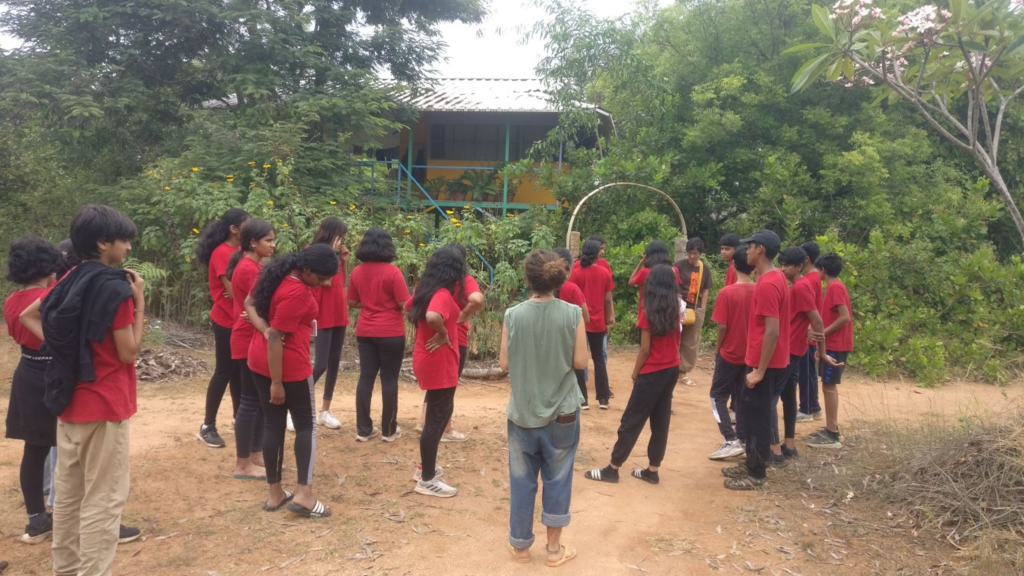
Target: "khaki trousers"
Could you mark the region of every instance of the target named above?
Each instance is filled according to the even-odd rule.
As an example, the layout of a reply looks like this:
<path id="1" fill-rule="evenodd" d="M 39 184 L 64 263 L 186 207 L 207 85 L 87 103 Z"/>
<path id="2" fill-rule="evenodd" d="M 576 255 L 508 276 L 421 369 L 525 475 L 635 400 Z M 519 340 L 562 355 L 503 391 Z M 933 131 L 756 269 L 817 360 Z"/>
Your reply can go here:
<path id="1" fill-rule="evenodd" d="M 110 574 L 118 542 L 121 513 L 129 494 L 129 419 L 118 422 L 68 423 L 57 421 L 57 461 L 55 473 L 55 487 L 56 495 L 53 517 L 53 571 L 56 576 L 105 576 Z"/>
<path id="2" fill-rule="evenodd" d="M 681 334 L 680 343 L 680 365 L 679 370 L 684 376 L 693 370 L 696 364 L 700 341 L 701 332 L 705 317 L 706 308 L 694 308 L 695 316 L 695 323 L 688 326 L 684 326 Z"/>

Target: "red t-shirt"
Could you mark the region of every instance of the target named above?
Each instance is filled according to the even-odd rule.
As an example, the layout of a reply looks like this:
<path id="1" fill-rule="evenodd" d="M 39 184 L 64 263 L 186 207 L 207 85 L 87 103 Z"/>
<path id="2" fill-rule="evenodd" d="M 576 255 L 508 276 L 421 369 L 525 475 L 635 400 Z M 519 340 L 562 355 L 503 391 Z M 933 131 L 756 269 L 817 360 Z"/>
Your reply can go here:
<path id="1" fill-rule="evenodd" d="M 89 342 L 96 379 L 91 382 L 78 381 L 70 402 L 58 419 L 64 422 L 76 423 L 110 421 L 116 422 L 128 419 L 137 412 L 136 395 L 136 368 L 134 363 L 124 363 L 119 359 L 113 335 L 115 331 L 134 324 L 134 300 L 130 296 L 118 307 L 110 329 L 105 336 L 102 342 Z"/>
<path id="2" fill-rule="evenodd" d="M 424 319 L 416 323 L 415 345 L 412 358 L 412 367 L 420 388 L 424 390 L 430 390 L 450 388 L 458 385 L 458 372 L 460 356 L 454 340 L 451 345 L 441 347 L 432 353 L 427 351 L 426 344 L 436 333 Z M 444 319 L 445 328 L 449 335 L 449 340 L 456 333 L 458 316 L 461 310 L 452 293 L 446 289 L 441 289 L 434 292 L 426 311 L 439 313 Z M 406 302 L 406 309 L 411 308 L 411 299 Z"/>
<path id="3" fill-rule="evenodd" d="M 613 275 L 613 272 L 609 264 L 606 260 L 602 258 L 598 258 L 595 264 L 603 268 Z M 573 262 L 572 270 L 574 271 L 581 268 L 580 262 L 581 261 L 577 260 Z M 613 287 L 614 289 L 614 282 Z"/>
<path id="4" fill-rule="evenodd" d="M 727 270 L 725 282 L 725 287 L 736 283 L 737 279 L 735 268 L 735 264 L 731 261 Z"/>
<path id="5" fill-rule="evenodd" d="M 464 280 L 462 298 L 456 297 L 456 301 L 460 311 L 468 305 L 468 296 L 474 293 L 481 291 L 477 282 L 473 276 L 466 274 Z M 468 347 L 469 322 L 464 323 L 458 323 L 458 345 L 462 347 Z"/>
<path id="6" fill-rule="evenodd" d="M 734 284 L 723 288 L 719 293 L 716 300 L 712 316 L 713 322 L 726 325 L 726 333 L 719 353 L 726 362 L 735 365 L 746 365 L 745 359 L 747 343 L 747 333 L 750 316 L 751 303 L 754 295 L 755 285 L 751 284 Z"/>
<path id="7" fill-rule="evenodd" d="M 756 369 L 759 365 L 765 332 L 765 317 L 779 318 L 779 336 L 769 363 L 768 368 L 786 368 L 789 364 L 789 305 L 788 284 L 782 270 L 775 269 L 758 278 L 753 295 L 747 333 L 747 348 L 745 358 L 747 366 Z"/>
<path id="8" fill-rule="evenodd" d="M 20 322 L 20 314 L 30 305 L 38 299 L 43 298 L 47 292 L 47 288 L 37 287 L 33 287 L 17 291 L 9 295 L 4 304 L 4 315 L 9 335 L 20 345 L 38 351 L 43 343 Z"/>
<path id="9" fill-rule="evenodd" d="M 348 307 L 345 286 L 346 277 L 339 261 L 339 272 L 333 277 L 331 287 L 323 287 L 311 288 L 319 307 L 319 313 L 316 319 L 318 330 L 343 326 L 348 326 L 349 320 Z"/>
<path id="10" fill-rule="evenodd" d="M 612 291 L 614 284 L 611 274 L 608 270 L 598 265 L 590 265 L 592 266 L 575 268 L 570 275 L 569 281 L 575 284 L 580 288 L 584 295 L 591 321 L 585 327 L 586 331 L 594 333 L 604 332 L 607 328 L 605 321 L 605 294 Z"/>
<path id="11" fill-rule="evenodd" d="M 845 305 L 850 313 L 851 321 L 835 332 L 826 336 L 825 343 L 826 350 L 838 352 L 849 352 L 853 350 L 853 333 L 852 308 L 849 294 L 847 289 L 843 283 L 838 279 L 826 286 L 821 312 L 824 327 L 828 328 L 839 316 L 838 308 Z"/>
<path id="12" fill-rule="evenodd" d="M 643 285 L 650 273 L 650 268 L 640 268 L 630 280 L 630 284 L 640 288 L 638 300 L 638 309 L 643 309 Z M 673 266 L 673 271 L 676 273 L 678 285 L 682 286 L 682 280 L 678 268 Z"/>
<path id="13" fill-rule="evenodd" d="M 284 278 L 272 297 L 268 321 L 271 327 L 285 335 L 282 362 L 282 382 L 296 382 L 305 380 L 313 374 L 310 358 L 310 341 L 312 333 L 312 323 L 318 314 L 318 307 L 309 287 L 299 279 L 289 275 Z M 268 340 L 257 331 L 251 341 L 248 353 L 248 365 L 251 370 L 266 377 L 271 377 L 268 359 Z"/>
<path id="14" fill-rule="evenodd" d="M 578 285 L 570 281 L 565 281 L 562 285 L 559 291 L 558 298 L 563 301 L 573 304 L 582 308 L 586 303 L 584 295 Z"/>
<path id="15" fill-rule="evenodd" d="M 249 321 L 242 317 L 244 310 L 244 301 L 251 292 L 258 278 L 263 266 L 249 258 L 243 256 L 234 271 L 231 279 L 233 295 L 233 309 L 234 319 L 230 342 L 232 359 L 243 359 L 247 358 L 249 347 L 253 338 L 256 334 L 256 330 Z"/>
<path id="16" fill-rule="evenodd" d="M 651 335 L 651 344 L 650 353 L 640 370 L 641 375 L 679 366 L 680 362 L 679 348 L 681 333 L 677 328 L 662 336 Z M 639 311 L 637 328 L 650 331 L 650 324 L 642 307 Z"/>
<path id="17" fill-rule="evenodd" d="M 815 308 L 821 313 L 822 308 L 823 294 L 822 286 L 819 273 L 816 269 L 812 269 L 812 271 L 803 276 L 800 280 L 805 280 L 811 287 L 815 295 Z M 810 345 L 815 345 L 817 343 L 809 340 L 806 342 Z"/>
<path id="18" fill-rule="evenodd" d="M 213 250 L 208 266 L 208 285 L 213 304 L 210 314 L 211 320 L 220 326 L 229 328 L 234 325 L 233 304 L 231 299 L 225 295 L 225 288 L 220 277 L 225 276 L 231 255 L 238 249 L 224 243 Z"/>
<path id="19" fill-rule="evenodd" d="M 365 262 L 355 267 L 350 276 L 348 290 L 348 299 L 359 302 L 361 308 L 356 325 L 356 336 L 369 337 L 396 337 L 405 335 L 405 326 L 401 303 L 408 301 L 410 296 L 403 274 L 399 268 L 389 263 L 377 262 Z"/>
<path id="20" fill-rule="evenodd" d="M 796 280 L 790 289 L 790 312 L 791 316 L 790 325 L 790 356 L 803 356 L 808 350 L 807 332 L 810 321 L 808 313 L 817 310 L 814 287 L 805 276 Z"/>

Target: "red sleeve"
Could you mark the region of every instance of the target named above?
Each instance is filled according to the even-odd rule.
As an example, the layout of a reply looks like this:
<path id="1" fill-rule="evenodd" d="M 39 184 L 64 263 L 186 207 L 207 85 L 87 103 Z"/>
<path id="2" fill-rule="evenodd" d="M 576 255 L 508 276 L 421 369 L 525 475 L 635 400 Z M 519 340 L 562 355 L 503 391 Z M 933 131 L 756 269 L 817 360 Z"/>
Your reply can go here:
<path id="1" fill-rule="evenodd" d="M 399 268 L 393 266 L 392 291 L 394 300 L 399 303 L 410 300 L 410 295 L 404 276 Z"/>
<path id="2" fill-rule="evenodd" d="M 722 289 L 719 293 L 714 306 L 711 320 L 717 323 L 728 325 L 728 309 L 730 301 L 731 290 Z"/>
<path id="3" fill-rule="evenodd" d="M 649 268 L 641 268 L 630 280 L 630 285 L 638 286 L 641 285 L 649 274 L 650 270 Z"/>
<path id="4" fill-rule="evenodd" d="M 227 269 L 232 252 L 231 250 L 215 249 L 211 255 L 209 269 L 213 277 L 218 279 L 226 274 Z"/>
<path id="5" fill-rule="evenodd" d="M 637 328 L 641 330 L 650 330 L 650 325 L 646 315 L 645 311 L 641 309 L 638 312 L 638 317 Z"/>
<path id="6" fill-rule="evenodd" d="M 612 292 L 615 287 L 614 281 L 611 273 L 606 274 L 607 286 L 604 292 Z"/>
<path id="7" fill-rule="evenodd" d="M 279 299 L 275 304 L 274 313 L 270 323 L 272 328 L 283 333 L 289 333 L 293 332 L 298 328 L 303 317 L 307 315 L 309 311 L 309 300 L 301 296 L 295 295 L 288 295 Z"/>
<path id="8" fill-rule="evenodd" d="M 457 307 L 451 294 L 445 289 L 439 289 L 432 296 L 427 308 L 428 312 L 435 312 L 441 315 L 445 321 L 449 319 L 453 307 Z"/>
<path id="9" fill-rule="evenodd" d="M 840 295 L 839 283 L 834 283 L 827 288 L 824 298 L 823 307 L 824 310 L 830 310 L 839 306 L 840 305 L 844 305 L 845 303 Z"/>
<path id="10" fill-rule="evenodd" d="M 849 308 L 848 302 L 850 300 L 848 291 L 844 284 L 837 283 L 836 284 L 839 290 L 834 291 L 835 293 L 834 301 L 831 303 L 831 307 L 836 308 L 840 306 L 845 306 Z M 830 294 L 833 292 L 831 289 Z"/>
<path id="11" fill-rule="evenodd" d="M 473 276 L 467 274 L 464 282 L 465 282 L 464 290 L 467 297 L 473 293 L 482 292 L 480 288 L 478 283 Z"/>
<path id="12" fill-rule="evenodd" d="M 801 282 L 793 286 L 792 292 L 791 307 L 790 312 L 794 314 L 802 312 L 808 312 L 816 309 L 816 305 L 812 286 L 807 282 Z"/>
<path id="13" fill-rule="evenodd" d="M 115 331 L 134 324 L 134 314 L 135 310 L 133 297 L 129 297 L 120 304 L 116 312 L 110 330 Z"/>
<path id="14" fill-rule="evenodd" d="M 603 259 L 599 260 L 603 265 L 604 269 L 607 270 L 611 285 L 610 291 L 615 288 L 613 273 L 611 268 L 607 261 Z"/>
<path id="15" fill-rule="evenodd" d="M 355 267 L 349 277 L 349 282 L 348 286 L 347 299 L 360 302 L 359 287 L 360 279 L 362 275 L 361 273 L 357 273 L 358 267 Z"/>
<path id="16" fill-rule="evenodd" d="M 758 283 L 755 291 L 757 304 L 756 308 L 752 311 L 754 315 L 758 316 L 780 318 L 781 314 L 780 306 L 781 300 L 779 297 L 777 286 L 771 282 L 764 281 Z"/>

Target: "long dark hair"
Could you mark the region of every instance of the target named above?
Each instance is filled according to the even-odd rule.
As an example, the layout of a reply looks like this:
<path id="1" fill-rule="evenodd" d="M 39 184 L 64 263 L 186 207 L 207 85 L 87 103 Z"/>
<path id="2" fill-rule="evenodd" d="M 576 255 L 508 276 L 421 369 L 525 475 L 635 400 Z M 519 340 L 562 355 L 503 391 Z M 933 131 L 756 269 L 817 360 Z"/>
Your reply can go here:
<path id="1" fill-rule="evenodd" d="M 259 316 L 269 321 L 271 301 L 274 294 L 284 279 L 294 270 L 308 270 L 315 274 L 323 276 L 333 276 L 337 273 L 339 262 L 337 254 L 328 246 L 321 244 L 314 244 L 298 253 L 292 253 L 279 257 L 266 266 L 252 290 L 252 294 L 256 311 Z"/>
<path id="2" fill-rule="evenodd" d="M 394 261 L 397 257 L 396 249 L 390 235 L 383 228 L 375 227 L 367 230 L 364 235 L 356 250 L 356 258 L 361 262 L 380 262 L 389 263 Z"/>
<path id="3" fill-rule="evenodd" d="M 208 223 L 199 237 L 195 252 L 198 261 L 203 264 L 208 264 L 214 250 L 229 238 L 231 226 L 241 227 L 250 217 L 246 211 L 240 208 L 230 208 L 220 218 Z"/>
<path id="4" fill-rule="evenodd" d="M 670 265 L 661 264 L 652 268 L 644 284 L 643 291 L 644 311 L 650 327 L 650 331 L 653 336 L 663 336 L 679 329 L 679 307 L 677 281 L 676 274 Z"/>
<path id="5" fill-rule="evenodd" d="M 591 266 L 597 261 L 601 247 L 601 242 L 592 239 L 585 242 L 582 248 L 580 259 L 581 268 L 585 268 Z"/>
<path id="6" fill-rule="evenodd" d="M 57 278 L 60 279 L 69 271 L 81 263 L 81 260 L 75 252 L 73 244 L 70 238 L 62 240 L 56 247 L 60 251 L 62 258 L 62 264 L 57 273 Z"/>
<path id="7" fill-rule="evenodd" d="M 240 231 L 240 249 L 231 255 L 226 272 L 226 276 L 230 281 L 233 277 L 233 273 L 240 262 L 245 253 L 252 251 L 252 246 L 253 242 L 257 242 L 267 236 L 274 231 L 272 225 L 267 221 L 254 218 L 250 218 L 242 227 Z"/>
<path id="8" fill-rule="evenodd" d="M 568 249 L 563 247 L 557 247 L 552 249 L 552 251 L 561 258 L 563 259 L 568 269 L 572 269 L 573 260 L 572 256 Z"/>
<path id="9" fill-rule="evenodd" d="M 465 260 L 460 252 L 452 245 L 447 245 L 434 252 L 425 265 L 423 275 L 415 288 L 411 307 L 408 313 L 409 321 L 416 322 L 425 319 L 428 305 L 435 292 L 441 289 L 446 289 L 457 295 L 462 288 L 466 271 Z"/>
<path id="10" fill-rule="evenodd" d="M 662 240 L 654 240 L 648 244 L 645 250 L 645 268 L 653 268 L 661 264 L 672 265 L 672 261 L 668 251 L 667 245 Z"/>
<path id="11" fill-rule="evenodd" d="M 314 235 L 312 244 L 326 244 L 330 246 L 336 237 L 343 237 L 347 235 L 348 227 L 346 223 L 336 216 L 329 216 L 323 220 Z"/>

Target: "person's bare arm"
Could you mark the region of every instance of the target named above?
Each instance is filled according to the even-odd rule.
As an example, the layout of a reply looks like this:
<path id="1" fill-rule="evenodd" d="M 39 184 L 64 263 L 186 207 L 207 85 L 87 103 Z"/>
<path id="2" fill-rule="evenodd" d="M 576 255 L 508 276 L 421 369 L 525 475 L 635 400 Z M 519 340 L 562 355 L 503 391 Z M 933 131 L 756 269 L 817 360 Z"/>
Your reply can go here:
<path id="1" fill-rule="evenodd" d="M 780 328 L 778 318 L 765 316 L 765 332 L 758 367 L 750 372 L 747 376 L 746 380 L 748 388 L 752 388 L 762 381 L 769 364 L 779 338 Z"/>
<path id="2" fill-rule="evenodd" d="M 449 334 L 444 324 L 444 317 L 438 312 L 428 310 L 426 314 L 425 322 L 436 332 L 428 341 L 425 346 L 428 352 L 432 352 L 446 345 L 452 346 Z"/>
<path id="3" fill-rule="evenodd" d="M 698 309 L 705 309 L 708 301 L 709 290 L 705 288 L 701 293 L 698 299 L 699 304 Z"/>
<path id="4" fill-rule="evenodd" d="M 501 334 L 499 356 L 499 366 L 503 372 L 507 372 L 509 367 L 508 362 L 508 341 L 507 343 L 508 336 L 507 327 L 503 322 Z"/>
<path id="5" fill-rule="evenodd" d="M 727 324 L 718 323 L 716 331 L 716 354 L 720 353 L 726 337 L 727 333 Z"/>
<path id="6" fill-rule="evenodd" d="M 285 404 L 285 391 L 283 385 L 283 354 L 285 334 L 273 328 L 269 328 L 266 333 L 268 349 L 268 367 L 270 374 L 271 381 L 270 392 L 270 403 L 277 405 Z"/>
<path id="7" fill-rule="evenodd" d="M 573 355 L 573 368 L 577 370 L 582 370 L 588 368 L 588 354 L 585 327 L 581 317 L 581 319 L 577 326 Z"/>
<path id="8" fill-rule="evenodd" d="M 225 289 L 224 296 L 229 299 L 233 299 L 233 294 L 231 282 L 226 275 L 220 275 L 219 279 Z"/>
<path id="9" fill-rule="evenodd" d="M 260 316 L 256 311 L 254 305 L 254 300 L 252 296 L 248 295 L 243 304 L 245 309 L 248 321 L 252 324 L 255 329 L 266 337 L 270 327 L 267 321 Z"/>
<path id="10" fill-rule="evenodd" d="M 651 348 L 651 332 L 645 329 L 641 331 L 641 341 L 640 346 L 632 373 L 632 380 L 636 380 L 638 378 L 640 371 L 650 354 Z"/>
<path id="11" fill-rule="evenodd" d="M 808 337 L 809 340 L 816 342 L 824 342 L 824 332 L 823 321 L 818 310 L 812 310 L 807 312 L 810 323 Z"/>
<path id="12" fill-rule="evenodd" d="M 140 350 L 144 332 L 145 301 L 143 288 L 145 283 L 137 272 L 130 270 L 126 270 L 126 275 L 131 285 L 134 308 L 134 319 L 133 324 L 124 327 L 113 332 L 113 338 L 120 362 L 128 364 L 134 364 Z"/>
<path id="13" fill-rule="evenodd" d="M 638 285 L 636 280 L 640 270 L 642 269 L 645 263 L 646 259 L 646 255 L 644 255 L 638 263 L 630 277 L 629 283 L 632 285 Z"/>
<path id="14" fill-rule="evenodd" d="M 361 307 L 361 302 L 358 300 L 348 299 L 347 301 L 349 309 L 357 309 Z"/>
<path id="15" fill-rule="evenodd" d="M 582 315 L 582 319 L 585 324 L 589 324 L 591 320 L 589 310 L 587 304 L 584 302 L 581 307 Z"/>
<path id="16" fill-rule="evenodd" d="M 41 299 L 37 299 L 29 305 L 26 309 L 22 311 L 19 317 L 22 324 L 34 335 L 40 340 L 44 340 L 44 336 L 42 328 L 41 313 L 40 314 Z"/>
<path id="17" fill-rule="evenodd" d="M 615 317 L 615 313 L 614 304 L 611 292 L 606 292 L 605 297 L 606 321 L 606 326 L 610 329 L 616 322 Z"/>
<path id="18" fill-rule="evenodd" d="M 461 311 L 457 321 L 460 323 L 465 323 L 474 314 L 483 308 L 485 300 L 484 296 L 482 292 L 477 291 L 468 295 L 467 299 L 468 301 L 466 306 Z"/>
<path id="19" fill-rule="evenodd" d="M 835 307 L 838 309 L 839 315 L 837 319 L 832 324 L 825 328 L 824 333 L 827 336 L 839 330 L 851 321 L 851 317 L 849 309 L 846 305 L 839 305 Z"/>

